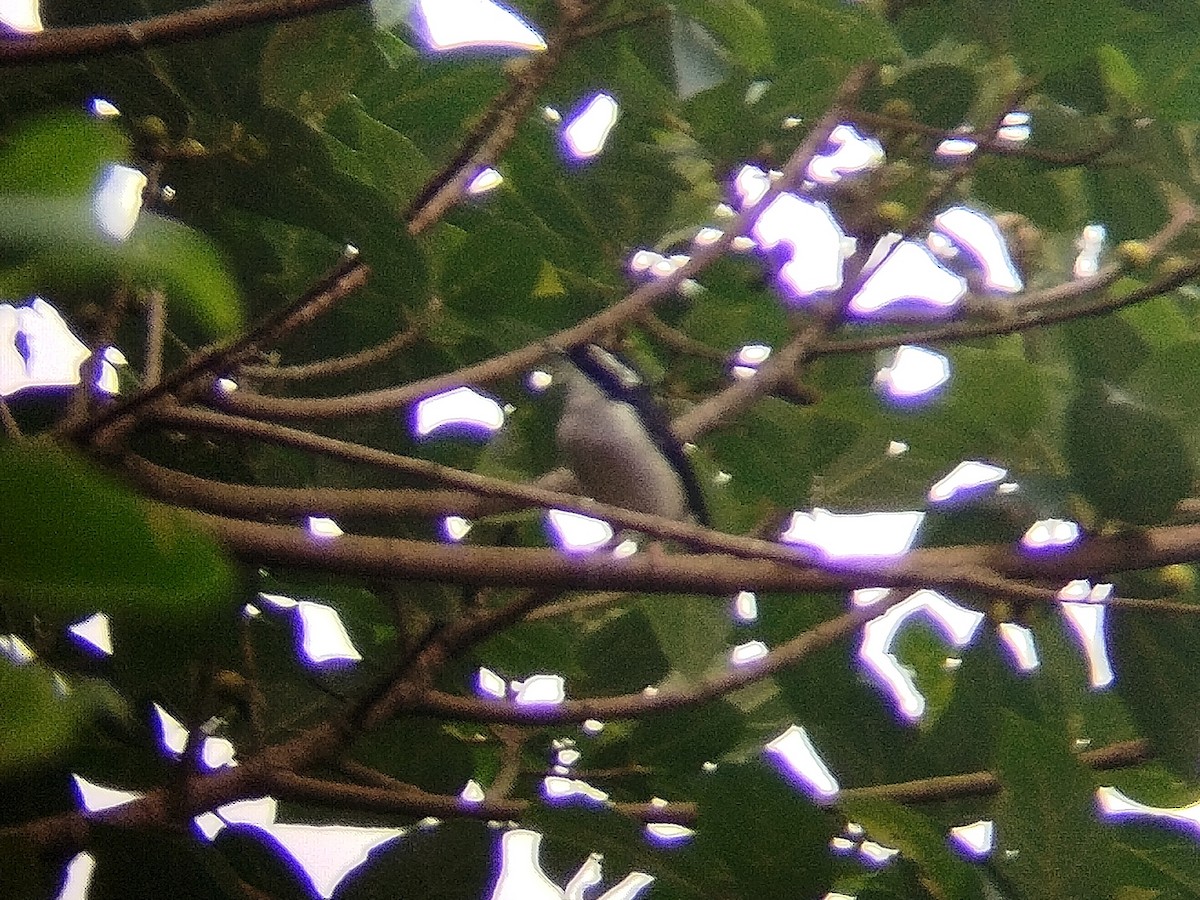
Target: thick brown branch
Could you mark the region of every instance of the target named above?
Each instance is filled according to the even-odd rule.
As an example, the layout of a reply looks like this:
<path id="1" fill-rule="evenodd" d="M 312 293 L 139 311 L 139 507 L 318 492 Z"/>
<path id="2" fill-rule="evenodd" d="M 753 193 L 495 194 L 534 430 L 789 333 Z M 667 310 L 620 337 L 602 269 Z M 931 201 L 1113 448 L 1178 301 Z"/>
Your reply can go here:
<path id="1" fill-rule="evenodd" d="M 302 529 L 208 516 L 200 517 L 234 554 L 251 562 L 297 566 L 337 574 L 392 577 L 423 581 L 564 590 L 611 590 L 692 593 L 719 597 L 746 590 L 800 593 L 842 591 L 870 586 L 982 591 L 1005 596 L 1010 591 L 994 576 L 1036 583 L 1064 584 L 1073 579 L 1103 577 L 1111 573 L 1163 566 L 1200 559 L 1200 525 L 1162 526 L 1122 535 L 1095 537 L 1070 550 L 1052 556 L 1028 554 L 1011 545 L 982 545 L 914 550 L 898 560 L 868 560 L 821 568 L 806 563 L 799 550 L 778 544 L 783 553 L 794 553 L 791 564 L 763 558 L 740 558 L 723 554 L 638 554 L 621 560 L 602 553 L 573 557 L 554 550 L 519 547 L 475 547 L 353 535 L 325 541 Z M 1012 593 L 1050 600 L 1049 591 L 1013 586 Z M 1123 600 L 1116 604 L 1137 608 L 1143 601 Z M 1192 605 L 1182 603 L 1168 611 L 1189 612 Z"/>

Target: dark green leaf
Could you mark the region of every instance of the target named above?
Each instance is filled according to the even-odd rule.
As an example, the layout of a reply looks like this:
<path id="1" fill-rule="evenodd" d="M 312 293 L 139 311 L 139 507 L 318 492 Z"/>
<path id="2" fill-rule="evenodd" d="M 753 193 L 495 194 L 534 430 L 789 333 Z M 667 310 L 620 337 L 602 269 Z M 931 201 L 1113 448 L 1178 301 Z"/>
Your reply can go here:
<path id="1" fill-rule="evenodd" d="M 898 850 L 921 870 L 921 882 L 934 896 L 948 900 L 955 898 L 967 900 L 984 896 L 979 872 L 952 851 L 948 845 L 944 828 L 919 812 L 889 801 L 868 797 L 856 797 L 841 801 L 839 805 L 849 818 L 865 827 L 868 838 Z"/>
<path id="2" fill-rule="evenodd" d="M 44 115 L 29 121 L 7 136 L 0 148 L 0 194 L 33 194 L 66 197 L 80 195 L 93 189 L 106 165 L 126 161 L 129 151 L 129 141 L 113 121 L 93 119 L 81 111 L 64 111 Z"/>
<path id="3" fill-rule="evenodd" d="M 976 84 L 975 74 L 966 67 L 944 64 L 934 64 L 909 68 L 894 87 L 895 91 L 913 103 L 917 120 L 937 128 L 953 129 L 964 122 L 975 98 Z"/>
<path id="4" fill-rule="evenodd" d="M 997 828 L 1005 847 L 1019 852 L 1005 860 L 1001 870 L 1014 879 L 1029 896 L 1080 897 L 1105 897 L 1112 886 L 1106 876 L 1111 836 L 1095 819 L 1092 778 L 1083 765 L 1072 756 L 1061 736 L 1015 714 L 1004 713 L 999 736 L 996 773 L 1003 788 L 997 812 Z"/>
<path id="5" fill-rule="evenodd" d="M 621 613 L 589 634 L 582 640 L 579 652 L 580 664 L 586 674 L 587 681 L 597 692 L 612 693 L 632 693 L 659 682 L 667 675 L 670 665 L 659 646 L 653 630 L 644 613 L 636 608 Z"/>
<path id="6" fill-rule="evenodd" d="M 1165 419 L 1128 396 L 1097 380 L 1083 385 L 1067 409 L 1064 450 L 1075 486 L 1102 516 L 1128 522 L 1154 522 L 1165 518 L 1190 490 L 1193 476 L 1192 465 L 1179 434 Z"/>
<path id="7" fill-rule="evenodd" d="M 707 28 L 727 50 L 735 63 L 752 73 L 763 71 L 773 63 L 771 36 L 761 13 L 746 0 L 685 0 L 679 4 L 680 9 L 693 17 Z"/>
<path id="8" fill-rule="evenodd" d="M 821 896 L 831 883 L 831 862 L 827 846 L 832 833 L 832 823 L 827 814 L 796 793 L 784 780 L 759 763 L 722 766 L 701 782 L 699 819 L 697 827 L 696 851 L 723 864 L 732 876 L 742 897 Z"/>
<path id="9" fill-rule="evenodd" d="M 1164 628 L 1145 618 L 1119 609 L 1111 609 L 1108 627 L 1117 675 L 1116 685 L 1143 735 L 1151 740 L 1156 757 L 1182 777 L 1190 780 L 1197 778 L 1200 755 L 1200 709 L 1194 701 L 1200 680 L 1191 661 L 1200 650 L 1200 625 L 1188 617 L 1183 617 Z"/>
<path id="10" fill-rule="evenodd" d="M 1079 0 L 1046 0 L 1033 4 L 1018 3 L 1009 8 L 1011 17 L 1007 36 L 1017 54 L 1036 71 L 1050 71 L 1068 65 L 1084 56 L 1103 43 L 1118 19 L 1120 8 L 1116 0 L 1100 0 L 1086 3 Z"/>
<path id="11" fill-rule="evenodd" d="M 1054 230 L 1063 229 L 1072 224 L 1071 208 L 1058 180 L 1049 172 L 1031 163 L 1019 159 L 999 158 L 987 158 L 980 161 L 974 172 L 973 183 L 980 199 L 997 209 L 1020 213 L 1037 225 Z"/>
<path id="12" fill-rule="evenodd" d="M 1087 317 L 1070 322 L 1062 326 L 1062 333 L 1076 373 L 1083 379 L 1103 379 L 1115 384 L 1124 384 L 1130 373 L 1145 360 L 1148 349 L 1137 329 L 1118 314 L 1099 317 Z"/>
<path id="13" fill-rule="evenodd" d="M 630 752 L 637 762 L 653 766 L 657 769 L 694 775 L 698 774 L 704 762 L 714 762 L 737 743 L 745 728 L 745 716 L 726 700 L 646 718 L 637 724 L 630 738 Z"/>
<path id="14" fill-rule="evenodd" d="M 1091 201 L 1090 218 L 1104 222 L 1110 239 L 1117 242 L 1125 240 L 1142 239 L 1158 231 L 1168 219 L 1168 212 L 1165 199 L 1161 191 L 1161 172 L 1149 171 L 1140 167 L 1123 166 L 1119 168 L 1104 167 L 1088 171 L 1086 179 Z"/>
<path id="15" fill-rule="evenodd" d="M 131 897 L 149 897 L 169 886 L 171 896 L 184 900 L 238 900 L 245 895 L 231 866 L 215 849 L 205 846 L 185 835 L 162 830 L 143 829 L 131 836 L 127 831 L 100 824 L 92 826 L 91 838 L 96 859 L 96 867 L 87 896 L 92 900 L 124 900 Z"/>

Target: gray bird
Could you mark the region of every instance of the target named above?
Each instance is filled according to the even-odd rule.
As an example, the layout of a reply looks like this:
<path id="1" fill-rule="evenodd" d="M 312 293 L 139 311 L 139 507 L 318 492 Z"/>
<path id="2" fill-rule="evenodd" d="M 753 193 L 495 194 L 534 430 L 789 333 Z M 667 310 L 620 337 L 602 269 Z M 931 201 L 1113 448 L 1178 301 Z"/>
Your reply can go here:
<path id="1" fill-rule="evenodd" d="M 709 524 L 704 498 L 691 465 L 678 440 L 672 435 L 667 417 L 654 400 L 640 374 L 613 353 L 593 344 L 584 344 L 564 352 L 566 362 L 553 367 L 553 379 L 564 386 L 564 407 L 556 429 L 556 442 L 585 494 L 601 502 L 682 521 L 691 518 L 701 524 Z"/>

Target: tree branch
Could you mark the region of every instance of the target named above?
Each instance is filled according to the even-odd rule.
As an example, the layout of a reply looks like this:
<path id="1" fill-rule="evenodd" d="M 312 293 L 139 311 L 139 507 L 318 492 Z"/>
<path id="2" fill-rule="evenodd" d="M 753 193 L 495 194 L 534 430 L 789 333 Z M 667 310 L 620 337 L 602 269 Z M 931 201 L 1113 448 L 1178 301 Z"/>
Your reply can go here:
<path id="1" fill-rule="evenodd" d="M 1200 260 L 1186 265 L 1144 286 L 1117 297 L 1105 297 L 1100 300 L 1057 309 L 1034 309 L 1021 314 L 996 321 L 978 322 L 959 322 L 919 331 L 842 341 L 826 342 L 815 349 L 815 353 L 821 355 L 875 350 L 898 346 L 902 344 L 929 344 L 1008 334 L 1087 317 L 1103 315 L 1154 297 L 1175 289 L 1200 276 Z"/>
<path id="2" fill-rule="evenodd" d="M 556 550 L 519 547 L 477 547 L 347 534 L 332 540 L 317 539 L 302 529 L 197 514 L 235 556 L 251 562 L 294 566 L 337 574 L 389 577 L 459 584 L 524 587 L 548 590 L 606 590 L 731 595 L 743 590 L 809 593 L 839 592 L 870 586 L 914 589 L 927 588 L 1012 594 L 1019 599 L 1052 600 L 1050 591 L 1015 585 L 996 578 L 1053 584 L 1200 559 L 1200 525 L 1162 526 L 1114 536 L 1098 536 L 1053 556 L 1033 555 L 1007 544 L 917 549 L 898 559 L 866 560 L 820 568 L 804 558 L 800 549 L 774 544 L 780 554 L 793 554 L 789 562 L 751 556 L 744 559 L 724 554 L 637 554 L 620 560 L 603 553 L 572 557 Z M 1109 604 L 1171 612 L 1190 613 L 1192 605 L 1122 599 Z"/>
<path id="3" fill-rule="evenodd" d="M 438 221 L 461 199 L 469 182 L 485 168 L 495 163 L 513 141 L 520 125 L 537 99 L 538 93 L 558 68 L 571 42 L 571 35 L 591 11 L 589 5 L 582 4 L 576 9 L 562 11 L 562 20 L 547 37 L 545 52 L 529 59 L 526 65 L 516 74 L 514 84 L 496 99 L 473 134 L 469 136 L 462 149 L 446 167 L 430 179 L 405 215 L 410 235 L 421 234 Z"/>
<path id="4" fill-rule="evenodd" d="M 941 140 L 949 139 L 971 141 L 981 151 L 996 155 L 1024 158 L 1064 167 L 1082 165 L 1093 161 L 1109 152 L 1120 142 L 1122 135 L 1118 133 L 1111 135 L 1095 146 L 1075 152 L 1055 151 L 1025 146 L 1019 143 L 1002 141 L 994 137 L 995 129 L 990 132 L 969 131 L 965 132 L 931 126 L 915 120 L 899 118 L 857 109 L 853 114 L 853 119 L 862 124 L 878 128 L 888 128 Z"/>
<path id="5" fill-rule="evenodd" d="M 902 599 L 894 595 L 869 608 L 853 610 L 822 623 L 790 640 L 756 662 L 737 668 L 729 668 L 686 688 L 662 689 L 652 693 L 640 692 L 613 697 L 573 700 L 550 706 L 523 706 L 503 701 L 490 701 L 455 695 L 436 690 L 420 691 L 409 689 L 402 695 L 397 691 L 397 710 L 459 720 L 494 724 L 559 725 L 578 723 L 591 719 L 606 721 L 635 718 L 682 709 L 714 700 L 797 664 L 811 654 L 827 647 L 846 636 Z"/>
<path id="6" fill-rule="evenodd" d="M 281 771 L 270 774 L 266 787 L 279 799 L 326 804 L 362 811 L 396 813 L 415 816 L 435 816 L 439 818 L 470 818 L 484 820 L 520 820 L 534 804 L 526 800 L 487 799 L 475 803 L 462 800 L 459 796 L 425 793 L 409 793 L 386 788 L 329 781 Z M 696 816 L 696 806 L 690 803 L 672 803 L 665 807 L 647 803 L 610 803 L 604 807 L 638 821 L 694 824 Z"/>
<path id="7" fill-rule="evenodd" d="M 227 515 L 252 518 L 279 516 L 296 518 L 312 514 L 322 514 L 346 519 L 359 518 L 434 517 L 469 508 L 477 503 L 477 497 L 464 491 L 403 489 L 304 488 L 263 487 L 219 482 L 163 467 L 128 453 L 122 460 L 121 467 L 144 491 L 160 500 L 179 506 Z"/>
<path id="8" fill-rule="evenodd" d="M 1003 786 L 992 772 L 981 771 L 959 775 L 939 776 L 906 782 L 845 789 L 839 795 L 839 799 L 852 799 L 858 797 L 868 797 L 884 799 L 899 803 L 930 803 L 966 797 L 985 796 L 998 793 Z M 1137 765 L 1151 758 L 1149 743 L 1146 739 L 1132 739 L 1077 754 L 1080 762 L 1096 770 L 1106 770 Z"/>
<path id="9" fill-rule="evenodd" d="M 0 40 L 0 66 L 55 60 L 68 60 L 102 55 L 115 52 L 141 50 L 152 46 L 212 35 L 253 24 L 284 21 L 348 7 L 366 5 L 360 0 L 245 0 L 245 2 L 215 2 L 204 6 L 127 23 L 46 29 L 41 33 Z"/>
<path id="10" fill-rule="evenodd" d="M 339 263 L 299 298 L 269 316 L 256 326 L 233 339 L 215 344 L 196 352 L 180 367 L 164 378 L 124 401 L 115 404 L 81 424 L 64 430 L 63 436 L 82 442 L 104 429 L 129 418 L 161 398 L 194 386 L 200 380 L 223 368 L 231 368 L 240 361 L 319 317 L 366 282 L 371 269 L 358 260 L 355 252 L 345 253 Z"/>
<path id="11" fill-rule="evenodd" d="M 746 209 L 734 218 L 720 238 L 694 252 L 689 261 L 666 277 L 643 284 L 609 308 L 539 342 L 445 374 L 433 376 L 393 388 L 335 397 L 280 398 L 240 390 L 218 400 L 228 410 L 258 418 L 284 420 L 339 418 L 397 409 L 435 393 L 464 384 L 483 384 L 524 371 L 543 359 L 550 350 L 574 346 L 592 340 L 606 331 L 633 320 L 658 301 L 675 293 L 682 281 L 692 278 L 723 255 L 735 237 L 749 231 L 760 212 L 779 194 L 801 180 L 809 162 L 819 152 L 844 111 L 865 88 L 876 68 L 865 64 L 852 71 L 837 92 L 828 114 L 823 117 L 789 159 L 782 177 L 773 182 L 757 205 Z"/>

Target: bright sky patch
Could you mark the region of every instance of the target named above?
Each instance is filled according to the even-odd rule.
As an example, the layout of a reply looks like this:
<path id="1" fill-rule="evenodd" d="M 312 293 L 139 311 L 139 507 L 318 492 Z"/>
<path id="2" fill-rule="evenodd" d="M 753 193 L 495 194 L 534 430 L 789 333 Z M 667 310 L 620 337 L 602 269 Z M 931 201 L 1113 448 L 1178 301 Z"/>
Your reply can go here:
<path id="1" fill-rule="evenodd" d="M 465 386 L 432 395 L 418 402 L 412 427 L 417 436 L 424 437 L 444 428 L 460 428 L 473 432 L 493 433 L 503 426 L 505 419 L 504 409 L 495 399 Z"/>
<path id="2" fill-rule="evenodd" d="M 598 93 L 588 101 L 580 111 L 567 122 L 562 131 L 564 144 L 569 154 L 579 160 L 592 159 L 601 153 L 613 128 L 619 117 L 619 107 L 617 101 L 608 93 Z"/>
<path id="3" fill-rule="evenodd" d="M 538 52 L 546 49 L 545 40 L 525 20 L 503 5 L 485 0 L 419 0 L 415 8 L 421 21 L 414 21 L 430 49 L 439 52 L 466 49 L 501 49 Z"/>
<path id="4" fill-rule="evenodd" d="M 880 512 L 856 514 L 835 514 L 821 508 L 815 508 L 810 512 L 793 512 L 789 526 L 780 537 L 783 542 L 808 546 L 830 560 L 874 559 L 900 557 L 909 550 L 924 518 L 924 512 Z"/>
<path id="5" fill-rule="evenodd" d="M 903 664 L 891 650 L 900 631 L 912 618 L 920 616 L 932 624 L 943 637 L 955 647 L 963 648 L 973 641 L 985 618 L 983 613 L 960 606 L 936 591 L 921 589 L 864 625 L 858 656 L 877 685 L 889 695 L 897 712 L 905 719 L 915 722 L 924 712 L 926 704 L 912 677 L 912 670 Z"/>
<path id="6" fill-rule="evenodd" d="M 799 787 L 817 803 L 828 803 L 835 798 L 840 789 L 838 782 L 819 754 L 804 728 L 794 725 L 764 746 L 765 751 L 777 758 L 791 777 L 797 782 Z"/>

